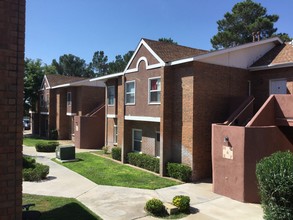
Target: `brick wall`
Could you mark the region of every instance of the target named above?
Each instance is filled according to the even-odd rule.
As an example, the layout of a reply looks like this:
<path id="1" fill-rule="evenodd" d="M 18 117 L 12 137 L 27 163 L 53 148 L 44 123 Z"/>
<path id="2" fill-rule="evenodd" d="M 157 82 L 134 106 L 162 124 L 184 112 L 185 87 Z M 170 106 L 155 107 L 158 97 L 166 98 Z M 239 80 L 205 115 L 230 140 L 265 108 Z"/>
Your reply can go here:
<path id="1" fill-rule="evenodd" d="M 22 197 L 22 130 L 23 96 L 24 53 L 24 40 L 25 18 L 25 0 L 0 0 L 0 73 L 1 77 L 0 86 L 0 158 L 0 219 L 21 219 L 22 207 L 21 209 Z"/>

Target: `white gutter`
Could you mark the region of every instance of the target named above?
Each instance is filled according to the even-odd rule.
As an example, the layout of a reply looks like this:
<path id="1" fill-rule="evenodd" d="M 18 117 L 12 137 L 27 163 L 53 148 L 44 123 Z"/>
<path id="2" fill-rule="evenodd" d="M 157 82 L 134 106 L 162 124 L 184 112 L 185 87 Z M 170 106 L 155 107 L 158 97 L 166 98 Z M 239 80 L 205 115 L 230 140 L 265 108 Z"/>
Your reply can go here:
<path id="1" fill-rule="evenodd" d="M 93 78 L 89 80 L 90 82 L 97 81 L 103 81 L 109 79 L 118 77 L 124 75 L 124 72 L 118 72 L 120 73 L 109 74 L 104 76 Z"/>

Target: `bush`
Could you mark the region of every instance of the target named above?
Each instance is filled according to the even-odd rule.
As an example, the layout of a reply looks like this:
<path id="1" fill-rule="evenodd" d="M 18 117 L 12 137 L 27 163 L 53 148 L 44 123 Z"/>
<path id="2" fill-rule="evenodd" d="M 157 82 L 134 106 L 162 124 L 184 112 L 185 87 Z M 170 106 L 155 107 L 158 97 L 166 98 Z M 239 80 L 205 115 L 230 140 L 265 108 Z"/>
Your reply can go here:
<path id="1" fill-rule="evenodd" d="M 264 212 L 264 218 L 268 220 L 282 220 L 293 219 L 293 154 L 290 152 L 276 152 L 270 156 L 262 159 L 256 166 L 256 174 L 261 198 L 261 202 Z"/>
<path id="2" fill-rule="evenodd" d="M 51 140 L 57 140 L 58 138 L 58 131 L 56 129 L 52 129 L 50 132 L 49 137 Z"/>
<path id="3" fill-rule="evenodd" d="M 192 171 L 190 167 L 186 165 L 177 163 L 167 163 L 167 172 L 168 176 L 172 177 L 173 178 L 178 179 L 182 181 L 187 182 L 191 180 L 191 177 Z"/>
<path id="4" fill-rule="evenodd" d="M 109 146 L 104 146 L 102 149 L 104 154 L 108 154 L 109 148 Z"/>
<path id="5" fill-rule="evenodd" d="M 23 179 L 26 181 L 39 181 L 46 178 L 49 172 L 49 166 L 38 163 L 36 163 L 35 159 L 28 156 L 23 156 Z"/>
<path id="6" fill-rule="evenodd" d="M 35 145 L 37 153 L 38 152 L 55 152 L 57 146 L 59 146 L 59 142 L 52 142 L 44 143 L 40 142 Z"/>
<path id="7" fill-rule="evenodd" d="M 190 198 L 189 196 L 179 195 L 174 197 L 172 202 L 174 206 L 178 207 L 178 210 L 181 212 L 185 213 L 189 213 L 190 209 Z"/>
<path id="8" fill-rule="evenodd" d="M 116 160 L 121 161 L 121 148 L 119 147 L 114 147 L 116 148 L 112 148 L 112 158 Z"/>
<path id="9" fill-rule="evenodd" d="M 23 156 L 23 168 L 35 168 L 36 161 L 35 160 L 35 159 L 28 156 Z"/>
<path id="10" fill-rule="evenodd" d="M 162 201 L 161 201 L 158 199 L 153 198 L 153 199 L 147 201 L 146 204 L 145 209 L 150 213 L 156 216 L 160 216 L 165 215 L 166 211 Z"/>
<path id="11" fill-rule="evenodd" d="M 144 169 L 146 169 L 154 172 L 159 173 L 159 168 L 160 166 L 159 159 L 155 157 L 145 154 L 136 153 L 134 152 L 130 152 L 132 153 L 128 153 L 128 160 L 129 164 L 140 167 Z"/>

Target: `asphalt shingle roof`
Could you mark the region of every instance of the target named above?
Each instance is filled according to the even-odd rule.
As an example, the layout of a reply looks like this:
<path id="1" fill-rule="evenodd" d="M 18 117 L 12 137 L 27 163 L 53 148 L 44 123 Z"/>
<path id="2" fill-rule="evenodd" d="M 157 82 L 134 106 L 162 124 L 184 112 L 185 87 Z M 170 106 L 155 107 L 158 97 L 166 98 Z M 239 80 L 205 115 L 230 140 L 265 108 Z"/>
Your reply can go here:
<path id="1" fill-rule="evenodd" d="M 251 66 L 252 67 L 265 66 L 269 65 L 273 65 L 280 64 L 289 63 L 293 62 L 293 45 L 288 43 L 284 43 L 286 44 L 282 44 L 275 47 L 268 52 Z"/>
<path id="2" fill-rule="evenodd" d="M 197 56 L 199 55 L 208 53 L 209 51 L 198 49 L 183 46 L 172 44 L 172 43 L 157 41 L 147 39 L 143 39 L 159 57 L 165 62 L 169 62 L 181 59 Z"/>
<path id="3" fill-rule="evenodd" d="M 46 75 L 47 79 L 49 83 L 50 87 L 52 87 L 64 84 L 71 83 L 79 81 L 86 79 L 85 78 L 69 76 L 67 76 L 56 74 L 48 74 L 50 75 Z"/>

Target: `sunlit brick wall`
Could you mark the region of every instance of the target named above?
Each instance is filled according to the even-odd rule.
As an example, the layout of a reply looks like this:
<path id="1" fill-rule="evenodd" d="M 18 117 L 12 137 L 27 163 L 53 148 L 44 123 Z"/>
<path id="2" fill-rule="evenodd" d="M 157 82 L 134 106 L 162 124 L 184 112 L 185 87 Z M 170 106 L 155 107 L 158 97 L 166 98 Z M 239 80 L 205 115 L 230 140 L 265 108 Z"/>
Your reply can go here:
<path id="1" fill-rule="evenodd" d="M 21 219 L 22 187 L 22 143 L 23 89 L 24 61 L 24 41 L 25 19 L 25 0 L 0 0 L 0 88 L 0 219 Z"/>

